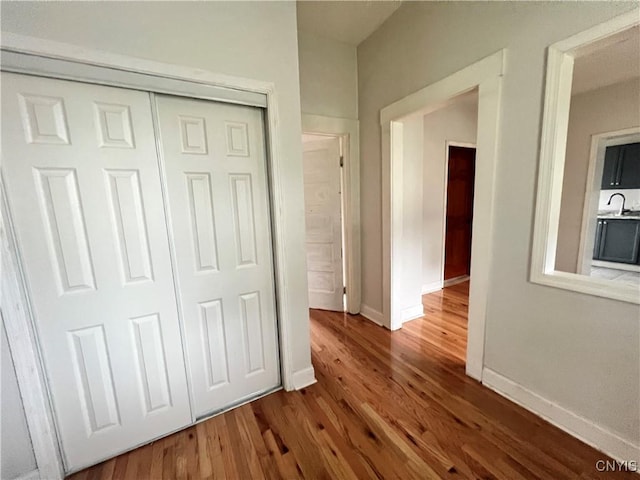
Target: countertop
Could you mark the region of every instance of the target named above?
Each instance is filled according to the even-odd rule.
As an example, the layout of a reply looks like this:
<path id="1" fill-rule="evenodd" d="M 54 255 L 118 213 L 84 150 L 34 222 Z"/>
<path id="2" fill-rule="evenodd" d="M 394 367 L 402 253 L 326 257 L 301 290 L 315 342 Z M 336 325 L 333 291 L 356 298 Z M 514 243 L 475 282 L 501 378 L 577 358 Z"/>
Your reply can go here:
<path id="1" fill-rule="evenodd" d="M 623 215 L 619 215 L 615 213 L 611 212 L 600 212 L 596 215 L 598 219 L 604 219 L 627 220 L 636 220 L 636 221 L 640 220 L 640 211 L 634 211 Z"/>

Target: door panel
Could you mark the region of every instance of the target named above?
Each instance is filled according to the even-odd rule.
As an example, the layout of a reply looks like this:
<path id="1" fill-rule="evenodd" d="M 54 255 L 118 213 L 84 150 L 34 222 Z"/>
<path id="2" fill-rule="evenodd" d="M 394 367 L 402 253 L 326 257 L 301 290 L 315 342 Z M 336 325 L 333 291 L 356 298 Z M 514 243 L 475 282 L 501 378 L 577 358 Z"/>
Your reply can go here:
<path id="1" fill-rule="evenodd" d="M 37 329 L 68 469 L 79 469 L 192 423 L 179 325 L 149 95 L 142 92 L 13 74 L 2 73 L 2 170 L 36 320 Z"/>
<path id="2" fill-rule="evenodd" d="M 165 164 L 180 291 L 180 302 L 185 325 L 189 368 L 195 413 L 199 417 L 280 385 L 277 342 L 274 276 L 270 229 L 264 129 L 261 109 L 167 96 L 157 96 L 157 101 L 162 150 Z"/>
<path id="3" fill-rule="evenodd" d="M 640 143 L 634 143 L 620 146 L 621 151 L 619 157 L 618 180 L 617 188 L 624 189 L 635 189 L 640 188 Z"/>
<path id="4" fill-rule="evenodd" d="M 471 248 L 475 163 L 475 148 L 449 147 L 446 217 L 445 242 L 445 256 L 444 279 L 446 280 L 470 274 Z"/>
<path id="5" fill-rule="evenodd" d="M 604 190 L 617 188 L 619 180 L 617 176 L 619 163 L 619 158 L 621 150 L 621 146 L 610 146 L 606 147 L 605 154 L 602 177 L 601 188 Z"/>
<path id="6" fill-rule="evenodd" d="M 640 238 L 640 222 L 632 220 L 602 220 L 598 245 L 599 249 L 597 258 L 601 260 L 615 262 L 634 264 L 638 261 Z"/>
<path id="7" fill-rule="evenodd" d="M 329 138 L 321 140 L 304 142 L 304 177 L 306 224 L 306 244 L 309 298 L 309 307 L 337 311 L 344 311 L 344 293 L 342 251 L 340 151 L 339 138 Z"/>
<path id="8" fill-rule="evenodd" d="M 606 147 L 603 169 L 601 188 L 604 190 L 611 189 L 633 189 L 640 188 L 640 142 Z"/>
<path id="9" fill-rule="evenodd" d="M 597 222 L 595 238 L 594 244 L 593 259 L 598 260 L 600 259 L 599 256 L 600 255 L 601 243 L 602 236 L 603 222 L 602 220 L 598 220 Z"/>

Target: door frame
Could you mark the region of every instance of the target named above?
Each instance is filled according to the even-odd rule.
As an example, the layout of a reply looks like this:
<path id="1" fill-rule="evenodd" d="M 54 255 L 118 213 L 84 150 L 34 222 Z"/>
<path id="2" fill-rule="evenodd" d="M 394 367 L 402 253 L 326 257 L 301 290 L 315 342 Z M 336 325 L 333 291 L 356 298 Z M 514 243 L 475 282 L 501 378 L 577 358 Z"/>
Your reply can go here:
<path id="1" fill-rule="evenodd" d="M 442 241 L 442 258 L 441 263 L 442 267 L 441 278 L 441 283 L 444 288 L 445 285 L 445 264 L 446 242 L 446 223 L 448 178 L 449 158 L 449 151 L 450 147 L 454 147 L 471 148 L 475 149 L 477 155 L 477 147 L 476 143 L 465 142 L 446 140 L 445 143 L 445 164 L 443 186 L 444 184 L 443 195 L 443 204 Z M 475 178 L 475 169 L 474 171 L 474 180 Z"/>
<path id="2" fill-rule="evenodd" d="M 8 204 L 3 181 L 0 177 L 1 212 L 0 217 L 1 295 L 2 303 L 0 307 L 20 392 L 37 468 L 38 478 L 60 479 L 64 477 L 64 468 L 51 401 L 33 323 L 33 318 L 26 288 L 18 259 L 17 245 L 14 230 L 9 218 Z"/>
<path id="3" fill-rule="evenodd" d="M 634 286 L 599 278 L 556 270 L 555 265 L 560 213 L 561 209 L 565 159 L 573 74 L 574 57 L 577 50 L 618 33 L 639 25 L 637 8 L 610 19 L 552 44 L 547 48 L 546 61 L 546 76 L 545 80 L 536 193 L 529 278 L 532 283 L 640 305 L 640 298 Z"/>
<path id="4" fill-rule="evenodd" d="M 342 224 L 344 251 L 344 279 L 346 290 L 346 304 L 347 312 L 351 314 L 359 314 L 361 304 L 361 254 L 360 193 L 359 124 L 357 120 L 339 118 L 308 114 L 302 113 L 302 133 L 337 137 L 341 140 L 343 147 L 343 194 L 341 198 L 343 215 L 341 220 Z"/>
<path id="5" fill-rule="evenodd" d="M 401 173 L 404 161 L 401 132 L 403 118 L 419 113 L 426 114 L 441 108 L 453 98 L 475 88 L 479 89 L 474 207 L 475 219 L 473 226 L 471 275 L 474 281 L 470 285 L 466 374 L 477 380 L 482 381 L 484 358 L 484 351 L 487 302 L 490 291 L 490 270 L 494 253 L 493 244 L 493 228 L 496 168 L 497 164 L 502 77 L 505 70 L 506 49 L 502 49 L 491 55 L 482 59 L 383 108 L 380 113 L 382 154 L 383 312 L 384 325 L 392 331 L 402 327 L 402 312 L 396 299 L 400 297 L 402 265 L 393 258 L 399 258 L 403 247 L 402 229 L 404 212 L 402 203 L 403 181 Z"/>
<path id="6" fill-rule="evenodd" d="M 286 204 L 284 196 L 285 172 L 281 150 L 283 135 L 279 120 L 279 103 L 275 84 L 271 82 L 230 76 L 195 68 L 148 60 L 7 32 L 2 35 L 1 51 L 24 60 L 24 64 L 14 68 L 2 64 L 2 70 L 47 77 L 149 91 L 203 99 L 258 106 L 262 97 L 265 103 L 265 134 L 270 193 L 280 371 L 282 384 L 286 391 L 300 389 L 316 382 L 314 370 L 310 365 L 294 372 L 293 357 L 297 342 L 291 333 L 293 326 L 301 321 L 297 312 L 300 301 L 297 292 L 299 261 L 289 262 L 287 252 L 295 251 L 287 235 Z M 27 421 L 40 474 L 44 478 L 63 478 L 64 464 L 54 425 L 55 421 L 38 343 L 35 335 L 34 322 L 20 260 L 19 245 L 13 243 L 13 226 L 3 198 L 1 225 L 2 239 L 3 262 L 11 267 L 2 269 L 2 310 L 11 352 L 22 352 L 14 357 L 15 368 L 27 416 Z M 0 181 L 0 189 L 4 198 L 4 186 Z"/>
<path id="7" fill-rule="evenodd" d="M 606 147 L 640 141 L 640 127 L 631 127 L 629 128 L 590 135 L 591 139 L 589 159 L 583 204 L 576 273 L 583 275 L 590 275 L 590 270 L 593 249 L 595 244 L 595 230 L 594 223 L 589 220 L 596 218 L 598 207 L 598 200 L 596 200 L 596 191 L 599 196 Z"/>

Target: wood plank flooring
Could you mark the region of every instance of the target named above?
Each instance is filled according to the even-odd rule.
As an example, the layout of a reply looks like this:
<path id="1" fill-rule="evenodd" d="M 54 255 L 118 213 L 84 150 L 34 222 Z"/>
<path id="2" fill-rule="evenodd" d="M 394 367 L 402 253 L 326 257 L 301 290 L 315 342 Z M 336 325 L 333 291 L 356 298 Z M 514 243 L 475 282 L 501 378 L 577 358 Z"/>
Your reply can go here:
<path id="1" fill-rule="evenodd" d="M 606 478 L 639 479 L 634 473 L 598 473 L 595 468 L 595 462 L 605 456 L 475 382 L 464 374 L 468 282 L 424 297 L 425 317 L 404 324 L 403 330 L 392 333 L 361 317 L 322 311 L 311 311 L 312 358 L 318 383 L 298 392 L 278 392 L 138 449 L 73 475 L 74 480 L 103 479 L 179 479 L 222 478 L 248 480 L 265 478 L 350 479 L 382 478 L 389 479 L 575 479 L 590 480 Z"/>

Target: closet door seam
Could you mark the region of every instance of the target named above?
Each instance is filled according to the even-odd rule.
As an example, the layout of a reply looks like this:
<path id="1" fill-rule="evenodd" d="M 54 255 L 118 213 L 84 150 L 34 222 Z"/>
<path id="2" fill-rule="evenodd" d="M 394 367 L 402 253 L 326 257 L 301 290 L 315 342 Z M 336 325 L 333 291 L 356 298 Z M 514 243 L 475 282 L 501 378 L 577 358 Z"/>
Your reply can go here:
<path id="1" fill-rule="evenodd" d="M 191 370 L 189 357 L 186 350 L 186 342 L 183 311 L 180 300 L 180 285 L 177 273 L 177 266 L 173 226 L 169 204 L 165 163 L 162 145 L 162 137 L 160 133 L 158 113 L 156 101 L 156 94 L 151 91 L 148 92 L 149 97 L 157 159 L 163 204 L 163 208 L 165 220 L 167 227 L 167 242 L 168 242 L 173 281 L 176 298 L 176 308 L 181 336 L 182 352 L 185 369 L 185 375 L 187 384 L 190 412 L 193 426 L 196 420 L 193 403 L 192 393 L 191 376 L 189 373 Z"/>

